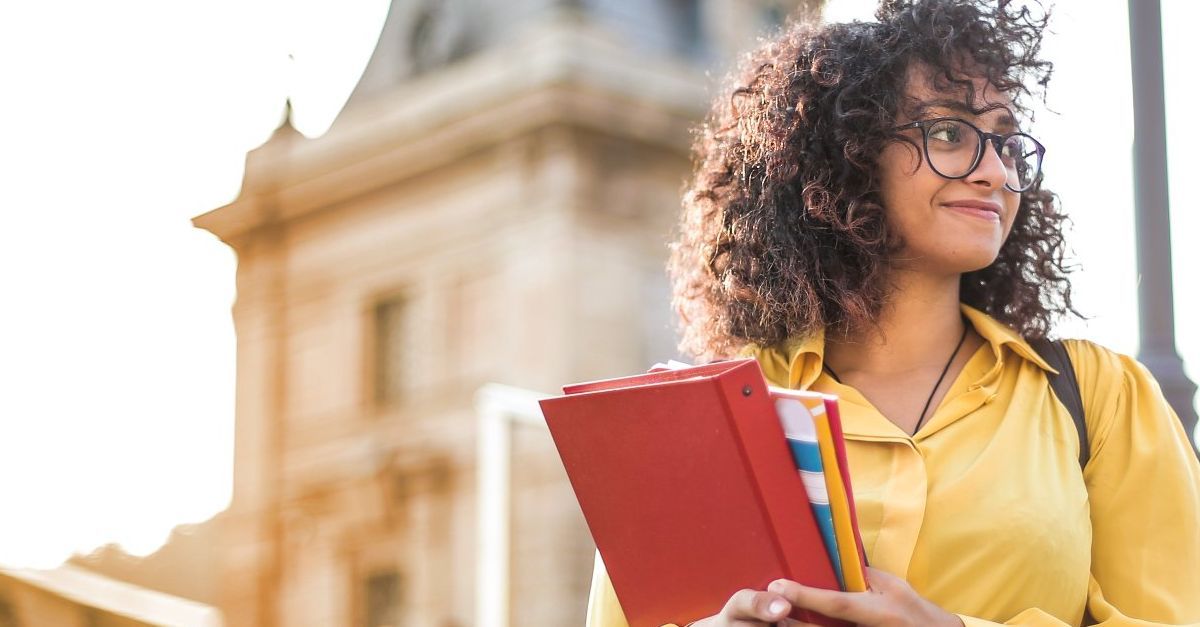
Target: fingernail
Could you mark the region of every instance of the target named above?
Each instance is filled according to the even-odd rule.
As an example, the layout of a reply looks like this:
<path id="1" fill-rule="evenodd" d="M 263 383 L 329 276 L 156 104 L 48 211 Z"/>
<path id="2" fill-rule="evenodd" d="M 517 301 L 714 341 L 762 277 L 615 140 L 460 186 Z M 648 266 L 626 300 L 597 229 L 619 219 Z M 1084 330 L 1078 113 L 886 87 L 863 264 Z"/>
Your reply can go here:
<path id="1" fill-rule="evenodd" d="M 776 599 L 770 603 L 768 609 L 769 613 L 773 614 L 777 614 L 783 612 L 788 609 L 789 605 L 787 602 L 782 599 Z"/>
<path id="2" fill-rule="evenodd" d="M 783 585 L 780 581 L 777 580 L 770 583 L 767 589 L 770 591 L 778 592 L 782 589 Z"/>

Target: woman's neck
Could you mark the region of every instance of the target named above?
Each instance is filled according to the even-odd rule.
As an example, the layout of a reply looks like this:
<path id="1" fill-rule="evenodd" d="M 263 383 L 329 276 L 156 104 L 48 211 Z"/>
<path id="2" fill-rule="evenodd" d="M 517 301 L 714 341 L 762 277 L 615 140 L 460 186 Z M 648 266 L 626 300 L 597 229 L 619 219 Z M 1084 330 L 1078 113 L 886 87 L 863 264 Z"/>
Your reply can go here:
<path id="1" fill-rule="evenodd" d="M 897 283 L 890 299 L 881 312 L 877 325 L 851 330 L 829 329 L 826 334 L 825 361 L 831 369 L 843 376 L 853 373 L 889 376 L 932 367 L 941 369 L 962 336 L 964 330 L 959 301 L 959 277 L 934 277 L 913 273 L 903 273 L 896 277 Z"/>

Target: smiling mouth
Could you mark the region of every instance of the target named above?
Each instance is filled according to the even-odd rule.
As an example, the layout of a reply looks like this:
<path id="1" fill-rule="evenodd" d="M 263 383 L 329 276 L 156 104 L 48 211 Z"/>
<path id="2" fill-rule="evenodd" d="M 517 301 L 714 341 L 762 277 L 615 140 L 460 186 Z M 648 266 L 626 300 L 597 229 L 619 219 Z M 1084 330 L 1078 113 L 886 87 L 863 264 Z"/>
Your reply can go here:
<path id="1" fill-rule="evenodd" d="M 945 207 L 960 213 L 993 222 L 999 222 L 1000 216 L 998 209 L 987 206 L 983 206 L 972 204 L 960 204 L 948 203 L 943 205 Z"/>

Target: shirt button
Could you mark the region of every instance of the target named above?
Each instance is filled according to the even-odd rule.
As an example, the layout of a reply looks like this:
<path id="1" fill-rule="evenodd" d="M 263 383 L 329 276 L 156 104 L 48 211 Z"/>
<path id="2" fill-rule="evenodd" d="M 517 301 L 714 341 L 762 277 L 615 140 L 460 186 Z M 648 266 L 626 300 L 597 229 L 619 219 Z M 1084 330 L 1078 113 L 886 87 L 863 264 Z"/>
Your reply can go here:
<path id="1" fill-rule="evenodd" d="M 992 403 L 998 398 L 999 394 L 991 394 L 985 399 L 985 403 L 987 404 L 991 404 Z"/>

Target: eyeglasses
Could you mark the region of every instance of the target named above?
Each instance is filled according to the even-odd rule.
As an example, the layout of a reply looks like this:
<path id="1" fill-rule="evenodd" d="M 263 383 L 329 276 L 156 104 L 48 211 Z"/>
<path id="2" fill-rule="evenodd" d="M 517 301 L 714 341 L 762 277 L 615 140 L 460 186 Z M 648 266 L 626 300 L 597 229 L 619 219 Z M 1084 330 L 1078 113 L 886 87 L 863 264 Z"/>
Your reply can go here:
<path id="1" fill-rule="evenodd" d="M 965 120 L 947 117 L 919 121 L 899 126 L 895 130 L 918 128 L 922 130 L 925 157 L 933 171 L 947 179 L 964 179 L 978 167 L 984 154 L 984 146 L 989 142 L 993 145 L 1008 173 L 1004 187 L 1015 192 L 1023 192 L 1031 187 L 1039 175 L 1045 148 L 1036 139 L 1025 133 L 1010 133 L 1002 135 L 985 132 Z"/>

